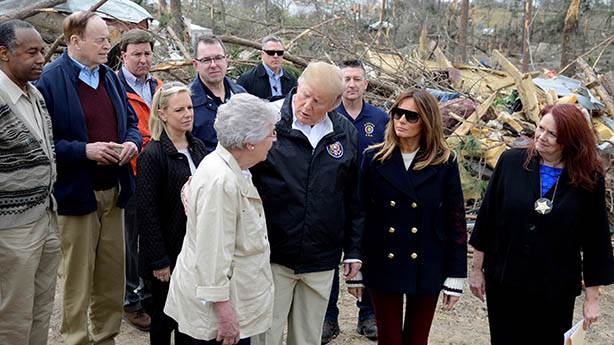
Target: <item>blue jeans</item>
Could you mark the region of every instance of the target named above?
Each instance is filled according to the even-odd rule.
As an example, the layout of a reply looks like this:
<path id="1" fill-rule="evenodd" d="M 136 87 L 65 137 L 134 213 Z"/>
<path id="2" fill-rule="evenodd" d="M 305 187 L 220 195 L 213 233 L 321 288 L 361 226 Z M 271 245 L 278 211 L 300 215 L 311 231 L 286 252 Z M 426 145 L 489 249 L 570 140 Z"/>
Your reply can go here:
<path id="1" fill-rule="evenodd" d="M 331 292 L 329 299 L 328 305 L 325 316 L 325 320 L 334 322 L 338 323 L 338 319 L 339 311 L 337 304 L 339 293 L 339 266 L 335 270 Z M 368 289 L 363 289 L 362 301 L 357 301 L 356 305 L 359 309 L 359 313 L 358 318 L 359 321 L 364 321 L 368 319 L 374 319 L 375 317 L 374 311 Z"/>

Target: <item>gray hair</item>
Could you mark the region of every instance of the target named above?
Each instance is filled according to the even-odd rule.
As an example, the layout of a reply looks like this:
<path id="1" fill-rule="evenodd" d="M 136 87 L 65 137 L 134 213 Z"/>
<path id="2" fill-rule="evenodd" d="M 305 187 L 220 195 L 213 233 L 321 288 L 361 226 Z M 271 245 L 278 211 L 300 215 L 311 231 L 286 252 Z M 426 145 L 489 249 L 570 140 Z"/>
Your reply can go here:
<path id="1" fill-rule="evenodd" d="M 19 29 L 35 29 L 31 24 L 22 20 L 16 19 L 0 22 L 0 46 L 6 47 L 9 52 L 14 53 L 17 46 L 16 31 Z"/>
<path id="2" fill-rule="evenodd" d="M 278 37 L 273 35 L 269 35 L 265 37 L 264 37 L 261 42 L 261 49 L 263 49 L 264 51 L 266 43 L 271 42 L 281 43 L 283 46 L 283 41 Z"/>
<path id="3" fill-rule="evenodd" d="M 218 109 L 214 125 L 216 131 L 219 144 L 227 149 L 242 149 L 245 144 L 256 144 L 262 141 L 269 135 L 270 127 L 274 125 L 280 118 L 279 112 L 268 102 L 250 94 L 246 93 L 234 94 L 227 103 L 221 105 Z"/>

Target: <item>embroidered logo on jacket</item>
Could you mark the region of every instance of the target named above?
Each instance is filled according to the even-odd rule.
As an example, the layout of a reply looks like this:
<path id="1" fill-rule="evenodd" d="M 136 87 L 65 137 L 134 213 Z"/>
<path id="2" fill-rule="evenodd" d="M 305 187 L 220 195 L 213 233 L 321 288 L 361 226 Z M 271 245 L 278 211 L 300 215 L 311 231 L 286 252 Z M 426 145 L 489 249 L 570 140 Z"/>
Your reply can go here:
<path id="1" fill-rule="evenodd" d="M 331 157 L 338 159 L 342 157 L 344 153 L 344 150 L 342 144 L 338 141 L 327 146 L 327 151 Z"/>
<path id="2" fill-rule="evenodd" d="M 375 125 L 372 123 L 368 122 L 364 124 L 364 128 L 365 136 L 370 137 L 372 137 L 375 129 Z"/>

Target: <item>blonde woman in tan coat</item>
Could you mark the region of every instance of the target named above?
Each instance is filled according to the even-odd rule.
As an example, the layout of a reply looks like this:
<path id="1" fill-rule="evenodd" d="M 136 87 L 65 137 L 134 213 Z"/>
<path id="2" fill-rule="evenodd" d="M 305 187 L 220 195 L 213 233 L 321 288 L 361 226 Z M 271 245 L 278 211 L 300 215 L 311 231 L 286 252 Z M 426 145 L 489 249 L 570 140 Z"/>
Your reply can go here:
<path id="1" fill-rule="evenodd" d="M 217 132 L 218 145 L 214 152 L 205 157 L 196 171 L 187 191 L 187 229 L 182 249 L 171 277 L 169 293 L 164 311 L 178 322 L 179 330 L 195 339 L 194 344 L 249 344 L 249 337 L 265 332 L 271 326 L 273 302 L 273 282 L 269 259 L 270 252 L 265 218 L 260 197 L 252 182 L 248 168 L 265 159 L 276 137 L 274 126 L 279 118 L 278 112 L 266 102 L 248 94 L 237 94 L 219 108 L 214 126 Z"/>

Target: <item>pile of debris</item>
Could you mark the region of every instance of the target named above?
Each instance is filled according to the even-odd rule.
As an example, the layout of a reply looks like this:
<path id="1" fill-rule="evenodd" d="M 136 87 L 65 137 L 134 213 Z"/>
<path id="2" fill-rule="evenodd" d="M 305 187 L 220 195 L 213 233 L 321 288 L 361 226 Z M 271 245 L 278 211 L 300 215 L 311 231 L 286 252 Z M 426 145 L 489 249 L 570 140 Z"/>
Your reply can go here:
<path id="1" fill-rule="evenodd" d="M 579 72 L 574 80 L 551 71 L 522 73 L 498 51 L 493 51 L 493 59 L 501 69 L 495 69 L 481 65 L 460 65 L 450 63 L 441 50 L 434 49 L 434 60 L 420 59 L 417 54 L 409 55 L 373 53 L 366 54 L 365 59 L 375 72 L 378 83 L 388 89 L 388 84 L 396 84 L 398 89 L 416 85 L 428 88 L 431 93 L 439 98 L 449 143 L 455 147 L 462 163 L 461 171 L 466 199 L 470 210 L 477 210 L 480 198 L 499 157 L 508 148 L 526 145 L 533 135 L 539 119 L 539 111 L 545 104 L 573 103 L 580 107 L 597 138 L 599 151 L 603 157 L 607 172 L 607 202 L 610 212 L 610 223 L 614 225 L 614 173 L 611 168 L 614 157 L 614 72 L 610 71 L 598 78 L 593 69 L 580 57 L 575 62 Z M 371 89 L 373 100 L 382 99 L 382 88 Z M 394 97 L 393 91 L 384 103 Z"/>

